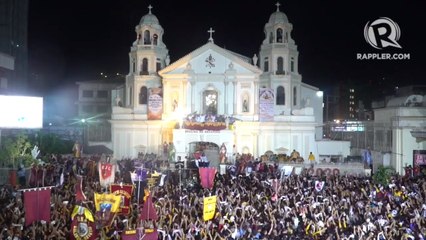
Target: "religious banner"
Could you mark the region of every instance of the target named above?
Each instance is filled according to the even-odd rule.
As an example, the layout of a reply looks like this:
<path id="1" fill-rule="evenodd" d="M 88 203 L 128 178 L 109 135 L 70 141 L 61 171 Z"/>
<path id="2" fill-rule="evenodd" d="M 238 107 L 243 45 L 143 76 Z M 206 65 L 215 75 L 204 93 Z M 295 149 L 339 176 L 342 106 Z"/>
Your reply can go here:
<path id="1" fill-rule="evenodd" d="M 204 168 L 199 168 L 199 173 L 202 187 L 212 189 L 214 185 L 214 180 L 217 170 L 216 168 L 212 167 L 202 167 Z"/>
<path id="2" fill-rule="evenodd" d="M 143 233 L 141 235 L 140 239 L 143 240 L 158 240 L 158 233 L 157 229 L 153 228 L 155 229 L 144 229 Z"/>
<path id="3" fill-rule="evenodd" d="M 100 186 L 107 188 L 110 185 L 108 184 L 114 183 L 115 179 L 115 165 L 108 163 L 99 163 L 98 167 L 99 173 Z"/>
<path id="4" fill-rule="evenodd" d="M 151 194 L 149 194 L 146 199 L 146 200 L 143 205 L 140 218 L 142 220 L 154 220 L 154 221 L 158 220 L 158 217 L 153 203 L 152 200 Z"/>
<path id="5" fill-rule="evenodd" d="M 204 221 L 207 221 L 213 219 L 213 216 L 214 218 L 216 208 L 217 196 L 215 195 L 216 196 L 205 197 L 203 203 L 203 217 Z"/>
<path id="6" fill-rule="evenodd" d="M 131 202 L 131 198 L 133 193 L 134 186 L 132 185 L 115 184 L 111 184 L 110 187 L 110 191 L 112 194 L 119 195 L 121 198 L 120 207 L 118 213 L 120 213 L 126 215 L 130 213 Z"/>
<path id="7" fill-rule="evenodd" d="M 96 216 L 101 225 L 105 226 L 109 226 L 113 220 L 116 214 L 119 210 L 120 205 L 121 201 L 121 197 L 113 194 L 112 193 L 106 194 L 108 193 L 98 194 L 100 193 L 95 193 L 94 195 L 94 199 L 96 211 Z"/>
<path id="8" fill-rule="evenodd" d="M 264 122 L 273 122 L 274 120 L 274 98 L 275 100 L 274 94 L 274 90 L 270 88 L 260 88 L 259 91 L 259 121 Z"/>
<path id="9" fill-rule="evenodd" d="M 150 88 L 149 90 L 148 103 L 148 120 L 161 120 L 162 115 L 163 111 L 163 95 L 162 88 Z"/>
<path id="10" fill-rule="evenodd" d="M 93 215 L 90 211 L 90 210 L 84 207 L 80 206 L 75 206 L 73 211 L 71 215 L 72 222 L 71 225 L 71 230 L 70 239 L 75 240 L 94 240 L 98 237 L 97 236 L 96 228 Z"/>
<path id="11" fill-rule="evenodd" d="M 28 189 L 24 190 L 24 198 L 25 220 L 25 226 L 31 225 L 33 222 L 42 220 L 50 223 L 50 209 L 51 191 L 51 187 L 44 187 L 40 188 Z"/>
<path id="12" fill-rule="evenodd" d="M 124 240 L 139 240 L 139 238 L 138 233 L 136 229 L 132 229 L 134 230 L 126 230 L 121 233 L 121 239 Z"/>
<path id="13" fill-rule="evenodd" d="M 76 175 L 76 180 L 77 180 L 74 186 L 75 192 L 75 197 L 76 201 L 86 201 L 86 197 L 83 191 L 82 183 L 83 179 L 84 178 L 80 175 Z"/>

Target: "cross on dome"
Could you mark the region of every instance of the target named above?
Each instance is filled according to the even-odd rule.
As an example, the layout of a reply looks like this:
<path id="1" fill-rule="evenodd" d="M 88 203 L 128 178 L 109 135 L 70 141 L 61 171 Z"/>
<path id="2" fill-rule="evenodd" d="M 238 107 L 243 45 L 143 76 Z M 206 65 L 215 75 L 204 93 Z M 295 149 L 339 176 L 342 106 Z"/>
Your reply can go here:
<path id="1" fill-rule="evenodd" d="M 150 15 L 151 13 L 151 9 L 154 8 L 150 5 L 148 6 L 149 12 Z"/>
<path id="2" fill-rule="evenodd" d="M 209 32 L 210 36 L 209 41 L 213 43 L 213 40 L 212 35 L 215 31 L 210 27 L 210 29 L 206 32 Z"/>
<path id="3" fill-rule="evenodd" d="M 279 9 L 279 8 L 281 4 L 278 2 L 275 4 L 277 7 L 277 12 L 281 11 Z"/>

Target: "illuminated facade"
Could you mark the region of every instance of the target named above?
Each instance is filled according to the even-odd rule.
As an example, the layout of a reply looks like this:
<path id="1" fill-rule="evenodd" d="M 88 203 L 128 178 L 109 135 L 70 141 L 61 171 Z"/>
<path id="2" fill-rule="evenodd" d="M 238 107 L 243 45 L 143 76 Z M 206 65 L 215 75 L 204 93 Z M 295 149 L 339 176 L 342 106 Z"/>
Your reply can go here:
<path id="1" fill-rule="evenodd" d="M 316 139 L 321 138 L 322 108 L 323 97 L 318 88 L 302 82 L 302 78 L 298 70 L 298 53 L 297 46 L 291 36 L 293 26 L 277 4 L 277 10 L 271 14 L 264 28 L 265 38 L 261 44 L 259 53 L 250 58 L 217 46 L 214 42 L 212 28 L 207 32 L 211 35 L 206 43 L 174 62 L 170 63 L 169 52 L 163 41 L 163 28 L 149 6 L 149 13 L 144 16 L 136 27 L 136 39 L 131 48 L 129 55 L 130 66 L 124 87 L 112 92 L 113 103 L 111 123 L 112 129 L 112 145 L 115 160 L 125 157 L 136 157 L 139 152 L 159 153 L 163 142 L 173 142 L 176 149 L 176 157 L 186 156 L 190 143 L 199 142 L 211 142 L 220 147 L 224 142 L 230 155 L 234 146 L 239 153 L 246 152 L 258 156 L 269 150 L 284 149 L 297 149 L 306 159 L 310 152 L 317 153 Z M 182 119 L 191 119 L 192 123 L 185 123 Z M 199 129 L 200 124 L 205 127 Z"/>

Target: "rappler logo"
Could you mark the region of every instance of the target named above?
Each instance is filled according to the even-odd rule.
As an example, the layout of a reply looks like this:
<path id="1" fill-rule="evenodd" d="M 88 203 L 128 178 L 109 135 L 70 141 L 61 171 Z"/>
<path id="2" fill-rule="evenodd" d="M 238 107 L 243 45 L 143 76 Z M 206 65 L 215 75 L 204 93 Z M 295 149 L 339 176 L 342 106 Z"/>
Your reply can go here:
<path id="1" fill-rule="evenodd" d="M 367 22 L 364 28 L 364 36 L 367 42 L 373 47 L 377 49 L 382 49 L 391 46 L 397 48 L 402 48 L 397 42 L 401 35 L 401 31 L 397 23 L 389 18 L 385 17 L 381 17 L 376 20 L 372 22 Z"/>

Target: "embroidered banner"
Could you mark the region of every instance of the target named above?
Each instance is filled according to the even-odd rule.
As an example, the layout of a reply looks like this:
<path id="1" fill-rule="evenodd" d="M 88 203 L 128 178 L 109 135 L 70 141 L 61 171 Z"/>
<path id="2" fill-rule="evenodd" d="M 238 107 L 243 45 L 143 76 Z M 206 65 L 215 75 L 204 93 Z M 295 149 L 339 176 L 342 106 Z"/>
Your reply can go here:
<path id="1" fill-rule="evenodd" d="M 133 194 L 133 189 L 134 189 L 133 185 L 112 184 L 111 184 L 110 187 L 110 192 L 113 194 L 120 196 L 121 200 L 120 204 L 119 213 L 126 215 L 130 213 L 131 202 L 131 198 Z"/>

